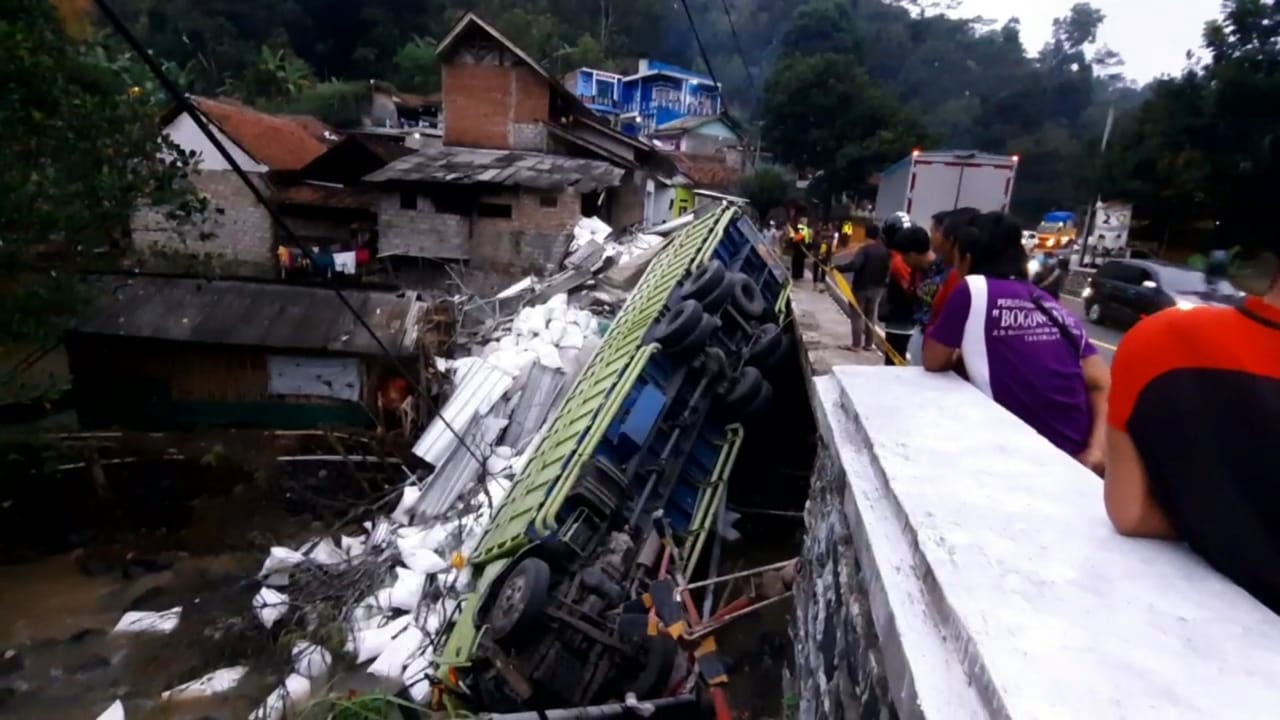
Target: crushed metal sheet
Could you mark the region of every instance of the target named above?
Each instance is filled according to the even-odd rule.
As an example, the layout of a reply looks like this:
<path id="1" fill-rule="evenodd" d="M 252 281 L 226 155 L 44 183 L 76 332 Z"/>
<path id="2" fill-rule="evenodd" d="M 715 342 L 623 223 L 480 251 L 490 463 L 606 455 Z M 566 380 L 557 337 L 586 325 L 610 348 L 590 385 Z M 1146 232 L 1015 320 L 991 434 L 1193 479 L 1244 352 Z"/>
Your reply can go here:
<path id="1" fill-rule="evenodd" d="M 541 364 L 536 364 L 525 381 L 525 385 L 512 411 L 510 423 L 503 438 L 503 444 L 518 451 L 522 450 L 528 442 L 535 435 L 546 420 L 567 378 L 563 370 L 549 368 Z"/>
<path id="2" fill-rule="evenodd" d="M 74 332 L 199 343 L 296 350 L 320 350 L 358 355 L 381 355 L 379 346 L 329 288 L 242 281 L 168 277 L 100 275 L 88 278 L 93 295 L 87 309 L 73 326 Z M 388 348 L 402 355 L 413 354 L 418 334 L 417 321 L 428 306 L 412 293 L 348 289 L 343 292 Z"/>
<path id="3" fill-rule="evenodd" d="M 459 363 L 463 368 L 456 381 L 456 390 L 413 447 L 413 453 L 438 469 L 455 451 L 461 443 L 452 431 L 464 434 L 464 430 L 480 417 L 487 414 L 512 385 L 513 379 L 500 369 L 479 359 L 465 359 Z"/>
<path id="4" fill-rule="evenodd" d="M 366 182 L 414 182 L 471 184 L 482 183 L 533 188 L 541 190 L 561 190 L 572 188 L 581 194 L 621 185 L 624 169 L 605 162 L 541 153 L 449 147 L 432 147 L 402 158 L 365 177 Z"/>
<path id="5" fill-rule="evenodd" d="M 455 449 L 427 480 L 422 493 L 414 507 L 413 516 L 418 523 L 444 516 L 453 506 L 463 492 L 475 486 L 480 479 L 484 468 L 460 443 L 456 443 Z M 467 445 L 478 452 L 483 460 L 507 426 L 506 419 L 477 416 L 476 421 L 462 433 Z M 505 415 L 505 403 L 500 403 L 494 407 L 494 415 Z"/>

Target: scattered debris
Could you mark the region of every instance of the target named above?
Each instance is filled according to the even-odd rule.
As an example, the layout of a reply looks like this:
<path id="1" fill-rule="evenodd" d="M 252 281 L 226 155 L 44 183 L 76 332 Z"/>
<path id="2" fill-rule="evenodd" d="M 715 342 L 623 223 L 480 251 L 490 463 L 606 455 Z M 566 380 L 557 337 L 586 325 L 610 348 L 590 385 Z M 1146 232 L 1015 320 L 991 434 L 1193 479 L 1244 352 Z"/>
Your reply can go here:
<path id="1" fill-rule="evenodd" d="M 116 700 L 97 717 L 97 720 L 125 720 L 125 715 L 123 705 L 120 700 Z"/>
<path id="2" fill-rule="evenodd" d="M 606 333 L 614 314 L 663 244 L 664 235 L 617 231 L 595 218 L 585 218 L 574 228 L 574 242 L 561 274 L 548 279 L 526 278 L 490 298 L 460 297 L 455 300 L 458 333 L 453 340 L 453 359 L 436 358 L 436 366 L 451 380 L 452 392 L 412 449 L 426 468 L 370 502 L 362 534 L 340 525 L 295 547 L 272 546 L 257 575 L 261 585 L 249 608 L 265 628 L 293 638 L 290 673 L 250 716 L 255 720 L 279 720 L 325 691 L 335 662 L 353 662 L 393 691 L 404 689 L 414 702 L 428 702 L 442 641 L 473 581 L 467 560 L 529 457 L 546 425 Z M 234 687 L 248 670 L 233 666 L 165 692 L 164 699 L 213 695 Z M 160 613 L 125 613 L 114 632 L 170 632 L 179 624 L 181 607 Z"/>
<path id="3" fill-rule="evenodd" d="M 255 614 L 265 627 L 269 629 L 288 612 L 288 597 L 270 587 L 264 586 L 254 598 L 252 604 Z"/>
<path id="4" fill-rule="evenodd" d="M 218 695 L 232 690 L 243 678 L 248 671 L 247 666 L 234 666 L 213 671 L 207 675 L 164 692 L 161 696 L 161 701 L 172 701 L 187 700 Z"/>
<path id="5" fill-rule="evenodd" d="M 111 634 L 154 634 L 161 635 L 170 633 L 177 628 L 182 612 L 181 606 L 160 612 L 140 611 L 126 612 L 120 619 L 113 629 Z"/>
<path id="6" fill-rule="evenodd" d="M 313 691 L 312 681 L 300 674 L 292 674 L 286 678 L 285 682 L 272 693 L 250 716 L 250 720 L 282 720 L 288 711 L 303 708 L 311 700 Z"/>

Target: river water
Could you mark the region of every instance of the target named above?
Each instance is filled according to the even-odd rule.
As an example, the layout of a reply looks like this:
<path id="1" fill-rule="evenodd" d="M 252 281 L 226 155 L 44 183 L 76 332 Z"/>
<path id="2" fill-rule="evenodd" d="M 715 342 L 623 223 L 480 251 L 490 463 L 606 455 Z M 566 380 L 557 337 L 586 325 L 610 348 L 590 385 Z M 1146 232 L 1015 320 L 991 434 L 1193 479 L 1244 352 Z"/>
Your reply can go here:
<path id="1" fill-rule="evenodd" d="M 251 614 L 251 599 L 260 587 L 255 576 L 270 545 L 295 545 L 329 528 L 328 522 L 261 474 L 239 468 L 196 463 L 161 462 L 118 466 L 96 482 L 83 470 L 31 474 L 0 503 L 0 718 L 31 720 L 91 720 L 117 699 L 123 699 L 128 720 L 172 718 L 242 720 L 276 687 L 288 662 L 288 640 L 271 636 Z M 246 664 L 252 670 L 233 692 L 209 700 L 159 703 L 160 693 L 217 669 Z M 178 629 L 168 635 L 119 637 L 108 634 L 125 611 L 163 610 L 182 606 Z"/>

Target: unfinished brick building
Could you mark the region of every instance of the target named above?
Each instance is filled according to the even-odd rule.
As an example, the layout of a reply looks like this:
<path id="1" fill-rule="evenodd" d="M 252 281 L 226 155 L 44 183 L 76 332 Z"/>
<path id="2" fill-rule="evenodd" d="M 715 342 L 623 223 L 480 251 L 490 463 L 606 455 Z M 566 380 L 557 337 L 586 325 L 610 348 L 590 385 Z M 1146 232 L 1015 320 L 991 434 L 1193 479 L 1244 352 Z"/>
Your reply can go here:
<path id="1" fill-rule="evenodd" d="M 650 145 L 608 127 L 536 62 L 491 26 L 468 12 L 441 41 L 437 50 L 443 70 L 444 143 L 395 161 L 364 178 L 383 194 L 378 206 L 379 253 L 383 256 L 465 265 L 469 290 L 488 290 L 527 274 L 555 269 L 566 250 L 572 226 L 581 215 L 599 215 L 617 227 L 646 222 L 647 194 L 652 194 L 656 177 L 676 174 L 675 168 Z"/>

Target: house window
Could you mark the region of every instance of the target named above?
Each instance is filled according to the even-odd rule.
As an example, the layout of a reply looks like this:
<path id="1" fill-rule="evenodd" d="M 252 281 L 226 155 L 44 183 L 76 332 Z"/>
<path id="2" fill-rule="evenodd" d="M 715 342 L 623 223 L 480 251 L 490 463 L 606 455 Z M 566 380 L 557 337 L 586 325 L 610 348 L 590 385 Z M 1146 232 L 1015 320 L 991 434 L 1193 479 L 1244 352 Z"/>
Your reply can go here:
<path id="1" fill-rule="evenodd" d="M 510 219 L 513 215 L 511 204 L 480 202 L 477 206 L 477 216 L 484 218 L 497 218 Z"/>
<path id="2" fill-rule="evenodd" d="M 407 191 L 402 191 L 400 194 L 400 208 L 403 210 L 418 210 L 418 197 L 415 192 Z"/>
<path id="3" fill-rule="evenodd" d="M 557 195 L 547 193 L 549 194 L 542 194 L 539 199 L 540 208 L 551 209 L 557 208 L 559 199 Z"/>

